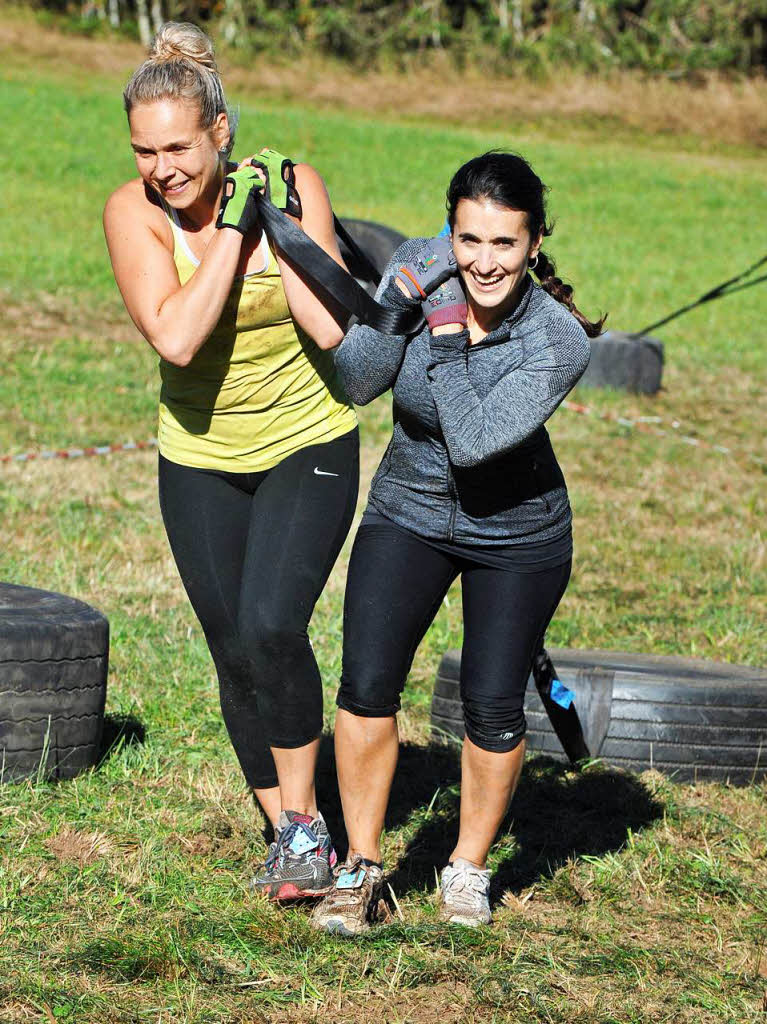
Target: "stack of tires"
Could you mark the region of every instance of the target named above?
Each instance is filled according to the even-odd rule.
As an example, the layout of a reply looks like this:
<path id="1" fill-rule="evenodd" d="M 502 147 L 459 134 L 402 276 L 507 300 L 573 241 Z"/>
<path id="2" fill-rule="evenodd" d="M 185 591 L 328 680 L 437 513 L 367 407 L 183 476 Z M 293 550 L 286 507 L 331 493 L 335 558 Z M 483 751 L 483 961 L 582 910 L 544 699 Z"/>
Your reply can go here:
<path id="1" fill-rule="evenodd" d="M 60 594 L 0 582 L 0 781 L 7 782 L 32 777 L 43 779 L 64 779 L 73 777 L 96 762 L 100 748 L 106 692 L 108 661 L 109 627 L 106 617 L 85 603 Z"/>

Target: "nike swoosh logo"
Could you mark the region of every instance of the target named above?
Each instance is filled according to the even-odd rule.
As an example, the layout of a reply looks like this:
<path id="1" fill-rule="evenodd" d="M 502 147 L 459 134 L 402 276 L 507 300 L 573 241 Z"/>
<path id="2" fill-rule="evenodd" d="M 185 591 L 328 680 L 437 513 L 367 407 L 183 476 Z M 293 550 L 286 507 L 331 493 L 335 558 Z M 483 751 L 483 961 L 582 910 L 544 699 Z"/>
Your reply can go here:
<path id="1" fill-rule="evenodd" d="M 318 467 L 314 467 L 314 475 L 323 475 L 327 476 L 338 477 L 340 474 L 320 470 Z"/>

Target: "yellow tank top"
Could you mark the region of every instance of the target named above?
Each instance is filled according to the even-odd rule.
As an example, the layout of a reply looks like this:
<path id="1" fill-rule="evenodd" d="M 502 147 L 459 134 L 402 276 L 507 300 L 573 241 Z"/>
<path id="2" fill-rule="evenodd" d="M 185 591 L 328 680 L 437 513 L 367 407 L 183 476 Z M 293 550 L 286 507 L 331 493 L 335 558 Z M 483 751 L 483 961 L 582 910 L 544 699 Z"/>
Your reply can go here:
<path id="1" fill-rule="evenodd" d="M 236 278 L 217 326 L 186 368 L 160 360 L 162 384 L 159 413 L 158 440 L 160 453 L 171 461 L 185 466 L 240 472 L 256 472 L 271 468 L 291 453 L 312 444 L 329 441 L 352 430 L 357 419 L 335 370 L 332 352 L 320 350 L 292 319 L 276 260 L 264 236 L 258 253 L 263 261 L 261 270 Z M 182 286 L 200 264 L 187 244 L 175 210 L 165 207 L 174 235 L 174 259 Z"/>

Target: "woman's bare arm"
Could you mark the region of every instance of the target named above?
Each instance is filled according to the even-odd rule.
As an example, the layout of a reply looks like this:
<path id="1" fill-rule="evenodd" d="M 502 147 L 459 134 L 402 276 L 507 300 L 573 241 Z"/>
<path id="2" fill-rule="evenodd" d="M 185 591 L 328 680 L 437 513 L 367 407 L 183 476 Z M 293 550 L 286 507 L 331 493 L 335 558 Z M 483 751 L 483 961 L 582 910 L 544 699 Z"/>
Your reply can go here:
<path id="1" fill-rule="evenodd" d="M 104 212 L 104 230 L 116 281 L 128 311 L 140 332 L 163 359 L 180 366 L 187 365 L 209 336 L 219 319 L 236 273 L 243 237 L 234 230 L 215 230 L 196 271 L 185 284 L 181 286 L 173 257 L 173 236 L 164 214 L 147 200 L 143 182 L 135 180 L 119 188 L 108 200 Z"/>

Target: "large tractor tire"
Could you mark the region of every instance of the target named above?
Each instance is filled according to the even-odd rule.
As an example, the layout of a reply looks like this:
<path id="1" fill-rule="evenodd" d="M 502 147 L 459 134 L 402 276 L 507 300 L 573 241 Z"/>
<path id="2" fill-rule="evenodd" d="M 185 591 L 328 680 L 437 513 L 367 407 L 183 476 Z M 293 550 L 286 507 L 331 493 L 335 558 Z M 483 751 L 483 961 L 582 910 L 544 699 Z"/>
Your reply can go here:
<path id="1" fill-rule="evenodd" d="M 0 582 L 0 778 L 4 783 L 28 778 L 67 779 L 95 764 L 99 753 L 105 703 L 108 662 L 109 628 L 107 619 L 93 607 L 66 595 Z"/>
<path id="2" fill-rule="evenodd" d="M 375 222 L 350 218 L 341 218 L 341 223 L 352 238 L 368 257 L 380 275 L 384 270 L 391 257 L 400 244 L 408 237 L 394 229 Z M 375 284 L 364 279 L 365 275 L 356 258 L 341 241 L 341 253 L 350 272 L 372 295 L 376 289 Z"/>
<path id="3" fill-rule="evenodd" d="M 591 757 L 600 757 L 611 765 L 638 771 L 654 768 L 678 781 L 723 780 L 742 785 L 761 780 L 767 775 L 767 670 L 687 658 L 630 654 L 608 651 L 549 649 L 559 680 L 572 692 Z M 432 705 L 432 733 L 435 738 L 462 738 L 464 730 L 459 688 L 460 654 L 456 650 L 445 653 L 438 670 Z M 527 749 L 561 759 L 566 757 L 546 715 L 531 675 L 526 695 Z"/>

